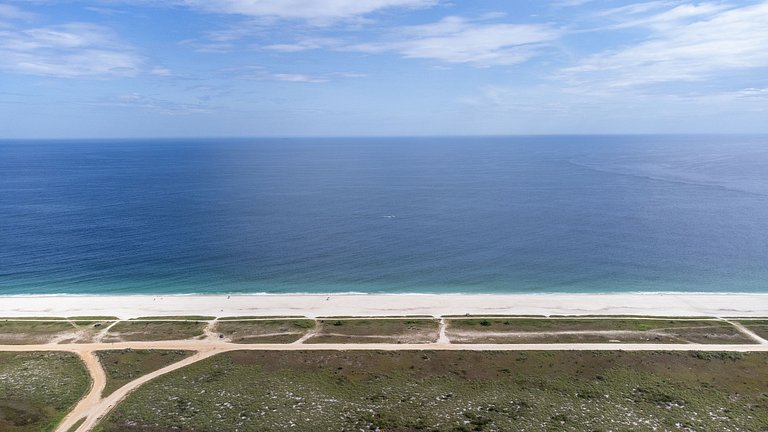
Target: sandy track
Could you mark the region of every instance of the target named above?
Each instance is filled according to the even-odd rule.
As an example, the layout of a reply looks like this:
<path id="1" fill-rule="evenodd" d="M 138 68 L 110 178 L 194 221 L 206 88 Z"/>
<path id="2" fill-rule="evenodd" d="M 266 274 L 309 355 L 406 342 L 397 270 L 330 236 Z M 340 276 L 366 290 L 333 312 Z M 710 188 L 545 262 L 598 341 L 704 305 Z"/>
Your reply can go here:
<path id="1" fill-rule="evenodd" d="M 106 385 L 106 375 L 95 352 L 93 351 L 79 351 L 77 353 L 83 361 L 92 379 L 92 385 L 87 395 L 82 399 L 78 403 L 73 409 L 61 422 L 55 430 L 55 432 L 67 432 L 82 418 L 92 412 L 101 399 L 101 395 Z"/>
<path id="2" fill-rule="evenodd" d="M 241 350 L 290 351 L 328 350 L 333 351 L 356 350 L 392 351 L 397 350 L 458 350 L 481 351 L 555 351 L 570 350 L 593 351 L 681 351 L 764 352 L 768 351 L 768 344 L 694 344 L 636 343 L 556 343 L 522 344 L 459 344 L 433 343 L 403 344 L 391 343 L 330 343 L 308 344 L 240 344 L 220 341 L 182 340 L 180 341 L 141 341 L 106 343 L 60 344 L 16 345 L 0 345 L 0 351 L 18 352 L 49 351 L 71 352 L 75 353 L 104 350 L 141 349 L 211 351 L 223 352 Z"/>
<path id="3" fill-rule="evenodd" d="M 760 344 L 768 345 L 768 341 L 738 322 L 733 321 L 729 320 L 722 320 L 728 323 L 735 327 L 741 332 Z"/>
<path id="4" fill-rule="evenodd" d="M 147 382 L 157 377 L 189 365 L 196 362 L 212 356 L 222 351 L 215 349 L 199 352 L 178 362 L 165 367 L 145 375 L 125 385 L 114 392 L 104 399 L 99 398 L 96 402 L 89 405 L 82 411 L 75 414 L 78 419 L 86 416 L 85 420 L 74 432 L 85 432 L 89 431 L 96 426 L 98 422 L 133 391 Z M 67 432 L 69 428 L 63 422 L 55 432 Z M 100 364 L 97 368 L 101 369 Z"/>

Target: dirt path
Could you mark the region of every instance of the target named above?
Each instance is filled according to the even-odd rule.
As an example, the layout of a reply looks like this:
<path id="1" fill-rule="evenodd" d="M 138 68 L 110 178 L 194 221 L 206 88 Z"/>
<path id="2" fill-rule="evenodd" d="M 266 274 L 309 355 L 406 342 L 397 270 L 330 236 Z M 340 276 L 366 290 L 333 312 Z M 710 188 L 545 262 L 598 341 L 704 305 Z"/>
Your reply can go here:
<path id="1" fill-rule="evenodd" d="M 106 384 L 106 375 L 95 352 L 93 351 L 82 351 L 77 353 L 83 361 L 92 379 L 92 384 L 88 393 L 62 421 L 55 430 L 55 432 L 68 432 L 78 421 L 92 412 L 94 408 L 101 400 L 101 395 Z"/>
<path id="2" fill-rule="evenodd" d="M 113 327 L 122 321 L 114 321 L 100 330 L 93 338 L 94 342 L 102 342 L 104 338 L 111 329 Z"/>
<path id="3" fill-rule="evenodd" d="M 437 343 L 445 344 L 449 344 L 451 343 L 446 333 L 447 326 L 447 322 L 442 316 L 439 320 L 439 334 L 438 338 Z"/>
<path id="4" fill-rule="evenodd" d="M 292 343 L 298 345 L 302 344 L 309 339 L 318 334 L 320 326 L 320 324 L 316 318 L 315 320 L 315 324 L 313 328 L 312 328 L 297 340 Z"/>
<path id="5" fill-rule="evenodd" d="M 105 398 L 90 402 L 85 412 L 85 421 L 73 432 L 87 432 L 94 428 L 103 417 L 107 414 L 133 391 L 153 379 L 165 374 L 225 351 L 213 348 L 208 350 L 199 352 L 178 362 L 142 376 L 139 378 L 126 384 Z M 69 429 L 63 423 L 55 432 L 65 432 Z M 82 413 L 78 413 L 78 419 L 83 417 Z"/>
<path id="6" fill-rule="evenodd" d="M 39 351 L 60 351 L 76 353 L 81 357 L 91 376 L 93 383 L 89 392 L 62 421 L 54 432 L 68 432 L 81 418 L 86 420 L 73 432 L 88 432 L 119 403 L 133 391 L 154 378 L 223 352 L 242 350 L 287 351 L 351 351 L 443 350 L 458 351 L 462 350 L 475 351 L 536 351 L 547 350 L 552 351 L 575 350 L 604 351 L 711 351 L 746 352 L 753 351 L 768 352 L 768 344 L 751 344 L 747 345 L 723 344 L 589 343 L 526 344 L 450 344 L 440 339 L 435 343 L 409 344 L 386 343 L 274 344 L 236 344 L 225 341 L 209 340 L 195 340 L 131 342 L 66 344 L 12 345 L 0 345 L 0 351 L 22 352 Z M 178 362 L 143 376 L 125 385 L 102 400 L 101 394 L 106 384 L 106 375 L 95 352 L 102 350 L 120 350 L 123 349 L 193 350 L 197 353 Z"/>
<path id="7" fill-rule="evenodd" d="M 219 334 L 217 334 L 214 330 L 217 320 L 213 319 L 215 320 L 208 321 L 206 325 L 203 330 L 205 337 L 205 339 L 210 340 L 215 340 L 219 339 Z"/>
<path id="8" fill-rule="evenodd" d="M 726 322 L 737 328 L 741 332 L 755 341 L 760 344 L 764 345 L 768 345 L 768 341 L 757 334 L 740 323 L 724 319 L 722 320 Z"/>

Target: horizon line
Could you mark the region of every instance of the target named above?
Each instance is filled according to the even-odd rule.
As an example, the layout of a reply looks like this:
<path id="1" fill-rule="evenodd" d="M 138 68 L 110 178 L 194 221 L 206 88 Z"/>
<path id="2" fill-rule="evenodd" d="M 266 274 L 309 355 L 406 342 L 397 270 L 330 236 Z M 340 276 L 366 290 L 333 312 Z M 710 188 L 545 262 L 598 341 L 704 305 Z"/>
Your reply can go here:
<path id="1" fill-rule="evenodd" d="M 123 137 L 0 137 L 0 142 L 17 141 L 94 141 L 107 140 L 118 141 L 141 140 L 247 140 L 251 139 L 264 140 L 270 139 L 277 140 L 324 139 L 411 139 L 458 138 L 515 138 L 538 137 L 656 137 L 668 136 L 672 137 L 695 136 L 750 136 L 755 137 L 768 136 L 768 132 L 671 132 L 637 133 L 630 132 L 626 133 L 550 133 L 510 134 L 471 134 L 397 135 L 276 135 L 272 136 L 268 135 L 206 136 L 145 136 Z"/>

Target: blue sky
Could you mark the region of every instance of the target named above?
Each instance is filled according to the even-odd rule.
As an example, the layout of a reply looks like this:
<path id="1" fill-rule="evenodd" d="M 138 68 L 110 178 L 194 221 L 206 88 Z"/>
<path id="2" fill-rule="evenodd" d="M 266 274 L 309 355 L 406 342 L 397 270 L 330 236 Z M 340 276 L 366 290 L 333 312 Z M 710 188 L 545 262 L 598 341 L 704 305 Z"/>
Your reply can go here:
<path id="1" fill-rule="evenodd" d="M 0 0 L 0 138 L 225 136 L 343 136 L 608 133 L 768 133 L 768 1 L 729 1 L 501 0 Z"/>

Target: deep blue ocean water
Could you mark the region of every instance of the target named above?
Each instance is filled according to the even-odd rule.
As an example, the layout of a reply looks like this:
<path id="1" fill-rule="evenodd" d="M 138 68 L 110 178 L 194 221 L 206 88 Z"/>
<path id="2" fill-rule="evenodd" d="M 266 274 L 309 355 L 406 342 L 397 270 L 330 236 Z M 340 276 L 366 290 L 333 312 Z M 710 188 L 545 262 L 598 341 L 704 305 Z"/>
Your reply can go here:
<path id="1" fill-rule="evenodd" d="M 43 293 L 138 293 L 451 292 L 480 293 L 679 291 L 712 292 L 768 292 L 768 136 L 561 136 L 549 137 L 341 139 L 147 140 L 95 141 L 0 141 L 0 294 Z"/>

